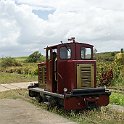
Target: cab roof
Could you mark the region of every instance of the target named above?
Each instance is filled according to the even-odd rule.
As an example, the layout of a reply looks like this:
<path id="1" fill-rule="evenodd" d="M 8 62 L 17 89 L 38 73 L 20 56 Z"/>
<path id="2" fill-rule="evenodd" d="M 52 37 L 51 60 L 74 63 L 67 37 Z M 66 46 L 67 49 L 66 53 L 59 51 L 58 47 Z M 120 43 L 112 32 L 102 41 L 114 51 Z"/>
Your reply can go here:
<path id="1" fill-rule="evenodd" d="M 50 48 L 54 49 L 61 45 L 67 45 L 65 44 L 69 45 L 74 44 L 78 44 L 88 47 L 93 47 L 93 45 L 85 43 L 73 42 L 69 42 L 71 43 L 62 43 L 57 45 L 49 46 L 48 46 L 44 49 L 50 49 Z"/>

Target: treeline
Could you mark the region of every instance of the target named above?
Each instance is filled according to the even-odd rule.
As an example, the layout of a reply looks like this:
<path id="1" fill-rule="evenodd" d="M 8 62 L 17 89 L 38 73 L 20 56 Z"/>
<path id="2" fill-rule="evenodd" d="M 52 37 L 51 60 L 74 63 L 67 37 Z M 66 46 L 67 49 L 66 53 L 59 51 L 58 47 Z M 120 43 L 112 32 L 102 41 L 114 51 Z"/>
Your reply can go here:
<path id="1" fill-rule="evenodd" d="M 43 61 L 45 61 L 45 56 L 42 55 L 39 51 L 35 51 L 35 52 L 28 56 L 23 62 L 21 60 L 21 62 L 16 59 L 17 58 L 11 57 L 5 57 L 1 58 L 0 65 L 2 67 L 7 67 L 18 66 L 22 66 L 24 62 L 25 63 L 35 63 Z"/>
<path id="2" fill-rule="evenodd" d="M 37 75 L 38 72 L 37 65 L 38 62 L 42 62 L 45 61 L 45 56 L 44 56 L 38 51 L 33 52 L 31 55 L 27 56 L 29 57 L 24 57 L 26 58 L 22 60 L 24 61 L 21 61 L 21 56 L 20 58 L 18 57 L 19 58 L 9 57 L 4 57 L 0 59 L 0 71 L 2 72 L 15 73 L 20 74 L 24 74 Z"/>
<path id="3" fill-rule="evenodd" d="M 103 53 L 97 53 L 96 56 L 97 61 L 106 61 L 110 62 L 114 61 L 115 57 L 116 54 L 120 52 L 105 52 Z"/>

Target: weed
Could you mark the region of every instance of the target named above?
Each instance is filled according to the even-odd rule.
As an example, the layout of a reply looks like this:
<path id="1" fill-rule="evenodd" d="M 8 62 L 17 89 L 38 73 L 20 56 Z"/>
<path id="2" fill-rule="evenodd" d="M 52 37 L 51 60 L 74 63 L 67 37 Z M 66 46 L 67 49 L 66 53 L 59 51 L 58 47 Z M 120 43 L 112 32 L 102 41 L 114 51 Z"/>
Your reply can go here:
<path id="1" fill-rule="evenodd" d="M 112 93 L 110 96 L 110 103 L 124 106 L 124 95 L 120 93 Z"/>

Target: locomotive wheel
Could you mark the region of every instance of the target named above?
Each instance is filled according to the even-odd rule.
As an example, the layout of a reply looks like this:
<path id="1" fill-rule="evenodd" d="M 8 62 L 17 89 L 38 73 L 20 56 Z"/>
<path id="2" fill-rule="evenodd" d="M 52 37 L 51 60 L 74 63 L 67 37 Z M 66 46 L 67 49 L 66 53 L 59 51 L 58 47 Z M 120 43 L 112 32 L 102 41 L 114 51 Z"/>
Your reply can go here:
<path id="1" fill-rule="evenodd" d="M 34 92 L 30 90 L 29 91 L 29 96 L 31 97 L 35 97 L 35 92 Z"/>
<path id="2" fill-rule="evenodd" d="M 34 98 L 40 103 L 44 100 L 43 99 L 40 95 L 41 94 L 36 94 L 38 95 Z"/>
<path id="3" fill-rule="evenodd" d="M 49 97 L 48 102 L 48 109 L 49 109 L 56 106 L 57 104 L 57 102 L 55 98 L 51 97 Z"/>

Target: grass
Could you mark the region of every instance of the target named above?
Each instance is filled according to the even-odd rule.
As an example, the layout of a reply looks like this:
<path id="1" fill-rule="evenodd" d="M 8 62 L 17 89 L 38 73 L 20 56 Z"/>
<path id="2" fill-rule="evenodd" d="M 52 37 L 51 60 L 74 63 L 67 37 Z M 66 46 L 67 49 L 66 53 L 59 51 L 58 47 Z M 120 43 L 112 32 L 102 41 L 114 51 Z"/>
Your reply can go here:
<path id="1" fill-rule="evenodd" d="M 118 105 L 120 105 L 124 106 L 124 94 L 118 93 L 112 93 L 110 96 L 110 103 Z"/>
<path id="2" fill-rule="evenodd" d="M 38 80 L 37 71 L 38 70 L 37 63 L 25 63 L 25 59 L 28 57 L 16 57 L 15 59 L 20 62 L 21 62 L 21 66 L 17 66 L 3 67 L 0 66 L 0 84 L 9 83 L 14 83 L 23 82 L 36 81 Z M 7 59 L 6 61 L 8 62 L 9 60 Z M 1 58 L 0 60 L 1 62 Z"/>
<path id="3" fill-rule="evenodd" d="M 102 107 L 101 111 L 94 110 L 90 111 L 80 111 L 79 113 L 75 113 L 74 111 L 69 112 L 62 110 L 64 109 L 59 109 L 56 107 L 49 110 L 49 111 L 60 115 L 66 118 L 76 122 L 80 124 L 123 124 L 124 120 L 124 113 L 120 113 L 114 110 L 109 109 L 109 107 Z M 4 98 L 15 99 L 20 98 L 27 101 L 28 102 L 29 102 L 42 109 L 43 109 L 47 110 L 47 106 L 45 104 L 36 102 L 37 101 L 28 97 L 28 91 L 26 90 L 9 90 L 11 91 L 7 91 L 0 93 L 0 99 L 6 99 Z"/>
<path id="4" fill-rule="evenodd" d="M 32 76 L 33 75 L 27 75 L 14 73 L 10 73 L 0 72 L 0 84 L 10 83 L 14 83 L 23 82 L 36 81 L 37 80 L 37 76 L 36 75 Z"/>
<path id="5" fill-rule="evenodd" d="M 18 61 L 23 62 L 29 57 L 27 56 L 25 56 L 23 57 L 16 57 L 14 58 Z"/>
<path id="6" fill-rule="evenodd" d="M 1 92 L 0 93 L 0 99 L 6 99 L 4 98 L 11 99 L 23 98 L 29 95 L 27 95 L 27 90 L 25 89 L 15 89 L 17 90 L 12 90 Z"/>
<path id="7" fill-rule="evenodd" d="M 113 124 L 111 123 L 116 124 L 114 123 L 119 124 L 123 123 L 124 117 L 123 119 L 124 113 L 119 113 L 115 111 L 110 111 L 109 108 L 105 107 L 100 111 L 95 110 L 89 111 L 83 111 L 77 114 L 76 114 L 73 112 L 66 114 L 68 113 L 64 113 L 65 118 L 67 116 L 68 118 L 77 122 L 80 124 Z"/>

